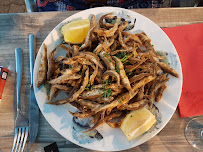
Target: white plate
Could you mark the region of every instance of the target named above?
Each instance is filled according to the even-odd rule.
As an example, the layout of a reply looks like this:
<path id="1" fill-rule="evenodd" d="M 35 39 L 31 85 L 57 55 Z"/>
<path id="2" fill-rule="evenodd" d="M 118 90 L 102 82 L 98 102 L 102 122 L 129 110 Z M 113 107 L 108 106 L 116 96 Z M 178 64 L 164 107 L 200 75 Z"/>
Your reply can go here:
<path id="1" fill-rule="evenodd" d="M 153 22 L 147 18 L 135 12 L 128 10 L 120 8 L 110 7 L 101 7 L 99 8 L 95 8 L 82 11 L 71 16 L 63 21 L 54 28 L 49 34 L 46 38 L 43 43 L 47 44 L 48 51 L 48 55 L 62 40 L 62 35 L 60 32 L 60 28 L 67 22 L 83 18 L 84 19 L 90 18 L 91 14 L 95 14 L 97 19 L 102 15 L 109 12 L 113 12 L 117 15 L 123 16 L 125 18 L 136 18 L 135 26 L 130 32 L 134 33 L 138 31 L 143 30 L 151 39 L 153 44 L 156 51 L 167 52 L 167 57 L 171 67 L 175 69 L 181 77 L 177 78 L 170 76 L 170 79 L 167 83 L 167 88 L 164 92 L 162 99 L 157 103 L 155 103 L 157 108 L 159 109 L 159 113 L 158 122 L 155 127 L 143 135 L 136 139 L 130 142 L 127 139 L 120 129 L 113 129 L 106 125 L 103 125 L 97 129 L 104 139 L 87 138 L 83 136 L 80 132 L 76 132 L 73 128 L 73 124 L 72 117 L 68 111 L 76 111 L 76 109 L 71 106 L 67 104 L 58 106 L 53 105 L 45 104 L 47 96 L 47 87 L 43 86 L 39 88 L 37 88 L 35 84 L 34 88 L 37 101 L 40 109 L 42 113 L 51 126 L 60 134 L 67 139 L 72 142 L 83 147 L 94 150 L 107 151 L 115 151 L 128 149 L 139 145 L 147 141 L 160 132 L 170 119 L 175 111 L 179 101 L 181 93 L 182 87 L 182 71 L 180 61 L 177 53 L 172 43 L 165 33 Z M 41 45 L 37 56 L 34 68 L 34 85 L 36 82 L 37 74 L 39 69 L 40 63 L 40 59 L 43 48 Z M 78 138 L 76 137 L 81 136 Z"/>

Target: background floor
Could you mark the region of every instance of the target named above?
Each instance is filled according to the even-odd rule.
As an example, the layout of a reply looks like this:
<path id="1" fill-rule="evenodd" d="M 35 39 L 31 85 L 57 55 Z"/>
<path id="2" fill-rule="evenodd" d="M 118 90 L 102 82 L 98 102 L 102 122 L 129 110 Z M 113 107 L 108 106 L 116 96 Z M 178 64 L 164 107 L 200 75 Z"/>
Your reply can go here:
<path id="1" fill-rule="evenodd" d="M 27 12 L 25 4 L 25 0 L 0 0 L 0 13 L 20 13 Z M 195 0 L 173 0 L 175 2 L 173 3 L 172 1 L 172 5 L 175 7 L 188 7 L 193 5 Z M 200 0 L 200 6 L 202 6 L 203 0 Z M 164 1 L 169 3 L 171 0 L 164 0 Z"/>

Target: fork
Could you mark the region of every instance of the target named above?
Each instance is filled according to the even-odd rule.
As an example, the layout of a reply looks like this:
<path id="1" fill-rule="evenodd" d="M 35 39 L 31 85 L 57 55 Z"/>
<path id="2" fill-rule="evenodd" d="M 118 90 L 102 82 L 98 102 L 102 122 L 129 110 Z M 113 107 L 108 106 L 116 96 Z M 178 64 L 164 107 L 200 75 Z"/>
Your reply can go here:
<path id="1" fill-rule="evenodd" d="M 16 48 L 15 51 L 16 69 L 16 85 L 17 103 L 17 115 L 15 121 L 15 132 L 13 145 L 12 152 L 23 152 L 24 148 L 28 135 L 28 131 L 29 125 L 28 121 L 23 115 L 20 109 L 20 93 L 21 87 L 22 69 L 22 52 L 21 48 Z"/>

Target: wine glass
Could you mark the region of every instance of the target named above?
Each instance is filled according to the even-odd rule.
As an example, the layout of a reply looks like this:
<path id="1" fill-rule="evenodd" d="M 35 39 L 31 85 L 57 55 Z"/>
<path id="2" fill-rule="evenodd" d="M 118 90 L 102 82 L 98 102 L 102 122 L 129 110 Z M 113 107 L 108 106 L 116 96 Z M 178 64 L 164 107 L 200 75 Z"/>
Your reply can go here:
<path id="1" fill-rule="evenodd" d="M 185 137 L 190 144 L 195 148 L 199 150 L 203 150 L 203 115 L 201 116 L 199 116 L 191 119 L 188 123 L 185 129 Z"/>

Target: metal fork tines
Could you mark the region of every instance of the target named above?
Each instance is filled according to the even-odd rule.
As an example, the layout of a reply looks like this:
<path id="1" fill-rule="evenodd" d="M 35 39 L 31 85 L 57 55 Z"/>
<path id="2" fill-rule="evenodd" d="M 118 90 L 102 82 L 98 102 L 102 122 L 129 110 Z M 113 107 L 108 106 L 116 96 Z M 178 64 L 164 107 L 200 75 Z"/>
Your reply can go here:
<path id="1" fill-rule="evenodd" d="M 13 145 L 12 152 L 23 152 L 26 141 L 27 141 L 29 124 L 28 121 L 23 115 L 20 109 L 20 93 L 21 87 L 22 69 L 22 50 L 19 48 L 18 47 L 15 51 L 16 67 L 16 87 L 17 105 L 17 115 L 15 121 L 15 132 Z"/>

